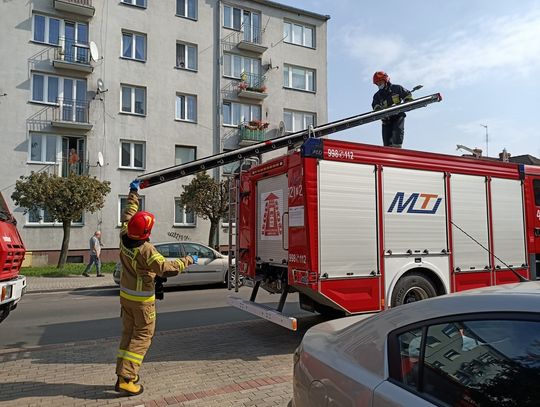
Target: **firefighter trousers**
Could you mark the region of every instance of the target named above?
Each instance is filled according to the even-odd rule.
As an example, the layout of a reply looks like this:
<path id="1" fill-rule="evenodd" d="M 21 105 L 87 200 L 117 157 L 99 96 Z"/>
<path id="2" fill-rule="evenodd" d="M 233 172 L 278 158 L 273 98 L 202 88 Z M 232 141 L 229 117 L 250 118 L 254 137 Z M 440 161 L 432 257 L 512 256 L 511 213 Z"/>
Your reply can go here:
<path id="1" fill-rule="evenodd" d="M 141 364 L 148 349 L 155 331 L 155 322 L 156 318 L 155 305 L 154 301 L 146 303 L 142 302 L 131 301 L 124 298 L 120 298 L 121 306 L 121 316 L 123 325 L 122 336 L 117 355 L 116 374 L 125 378 L 133 380 L 137 377 Z"/>
<path id="2" fill-rule="evenodd" d="M 390 117 L 382 122 L 382 131 L 383 145 L 388 146 L 401 148 L 403 142 L 404 136 L 404 123 L 405 117 L 398 115 Z"/>

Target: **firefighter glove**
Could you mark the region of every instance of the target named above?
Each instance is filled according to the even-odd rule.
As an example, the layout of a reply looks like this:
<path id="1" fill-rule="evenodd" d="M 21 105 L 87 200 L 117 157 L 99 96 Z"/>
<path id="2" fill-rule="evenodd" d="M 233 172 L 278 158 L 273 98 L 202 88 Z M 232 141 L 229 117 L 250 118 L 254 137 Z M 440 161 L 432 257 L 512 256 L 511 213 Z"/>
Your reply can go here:
<path id="1" fill-rule="evenodd" d="M 196 255 L 191 255 L 187 257 L 191 257 L 193 265 L 194 264 L 198 263 L 198 261 L 199 257 Z"/>
<path id="2" fill-rule="evenodd" d="M 136 179 L 130 183 L 130 190 L 133 191 L 137 192 L 140 186 L 140 180 Z"/>

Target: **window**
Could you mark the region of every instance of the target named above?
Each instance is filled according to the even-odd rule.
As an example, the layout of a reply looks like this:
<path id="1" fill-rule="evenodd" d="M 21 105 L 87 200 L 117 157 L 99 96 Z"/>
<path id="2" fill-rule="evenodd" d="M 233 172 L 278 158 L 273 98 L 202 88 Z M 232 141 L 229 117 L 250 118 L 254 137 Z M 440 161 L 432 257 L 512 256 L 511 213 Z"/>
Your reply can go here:
<path id="1" fill-rule="evenodd" d="M 314 27 L 307 26 L 296 23 L 289 22 L 285 21 L 284 24 L 284 33 L 283 31 L 284 42 L 303 46 L 311 48 L 314 48 L 314 31 L 315 33 Z"/>
<path id="2" fill-rule="evenodd" d="M 60 226 L 63 224 L 60 222 L 55 220 L 48 210 L 44 209 L 37 209 L 39 210 L 28 211 L 26 220 L 26 224 L 31 226 L 35 226 L 39 225 L 44 226 Z M 83 215 L 81 218 L 77 220 L 71 222 L 71 226 L 79 226 L 84 224 Z"/>
<path id="3" fill-rule="evenodd" d="M 58 103 L 59 91 L 60 93 L 59 84 L 60 84 L 59 77 L 41 74 L 32 74 L 32 101 L 37 102 L 54 103 Z"/>
<path id="4" fill-rule="evenodd" d="M 261 71 L 261 60 L 259 59 L 251 58 L 238 55 L 224 53 L 223 58 L 223 62 L 224 76 L 240 79 L 243 72 L 252 76 L 253 77 L 259 76 Z"/>
<path id="5" fill-rule="evenodd" d="M 188 18 L 193 19 L 197 19 L 197 0 L 176 0 L 176 15 L 179 16 Z"/>
<path id="6" fill-rule="evenodd" d="M 180 198 L 175 198 L 175 205 L 174 226 L 196 226 L 196 218 L 194 213 L 186 211 L 185 206 L 181 205 Z"/>
<path id="7" fill-rule="evenodd" d="M 409 331 L 402 334 L 398 337 L 400 361 L 399 378 L 404 384 L 411 386 L 416 386 L 418 379 L 418 364 L 420 356 L 420 350 L 422 335 L 422 329 L 414 329 L 416 330 Z"/>
<path id="8" fill-rule="evenodd" d="M 288 65 L 284 65 L 284 86 L 288 88 L 308 91 L 315 92 L 315 71 L 307 68 L 297 67 L 292 66 Z"/>
<path id="9" fill-rule="evenodd" d="M 540 206 L 540 179 L 537 179 L 533 180 L 533 186 L 535 198 L 535 204 L 536 206 Z"/>
<path id="10" fill-rule="evenodd" d="M 157 251 L 163 256 L 167 258 L 178 258 L 182 257 L 181 247 L 179 243 L 172 243 L 170 244 L 165 244 L 157 245 L 155 246 Z"/>
<path id="11" fill-rule="evenodd" d="M 121 141 L 120 154 L 120 168 L 135 169 L 144 169 L 145 163 L 145 144 L 141 142 Z"/>
<path id="12" fill-rule="evenodd" d="M 118 225 L 120 226 L 121 224 L 122 214 L 124 211 L 127 204 L 127 201 L 128 197 L 124 195 L 120 195 L 122 196 L 119 196 L 118 207 Z M 139 196 L 139 206 L 138 211 L 144 211 L 145 209 L 145 197 L 143 196 Z"/>
<path id="13" fill-rule="evenodd" d="M 186 146 L 177 146 L 179 145 L 175 146 L 175 165 L 178 165 L 187 163 L 196 159 L 196 147 Z"/>
<path id="14" fill-rule="evenodd" d="M 53 135 L 37 134 L 30 134 L 29 158 L 29 162 L 36 163 L 51 164 L 56 163 L 59 146 L 58 142 L 59 138 Z"/>
<path id="15" fill-rule="evenodd" d="M 146 61 L 146 35 L 142 34 L 138 34 L 130 32 L 122 32 L 122 55 L 124 58 L 133 59 L 141 61 Z"/>
<path id="16" fill-rule="evenodd" d="M 40 42 L 53 45 L 59 45 L 60 32 L 61 20 L 56 18 L 35 14 L 34 13 L 33 20 L 33 41 Z"/>
<path id="17" fill-rule="evenodd" d="M 315 114 L 307 112 L 292 111 L 284 110 L 284 116 L 285 130 L 288 132 L 295 132 L 307 129 L 310 126 L 315 126 Z"/>
<path id="18" fill-rule="evenodd" d="M 122 3 L 135 6 L 146 8 L 146 0 L 121 0 Z"/>
<path id="19" fill-rule="evenodd" d="M 235 29 L 236 30 L 240 30 L 242 25 L 242 9 L 226 5 L 224 5 L 224 19 L 223 26 L 227 28 Z"/>
<path id="20" fill-rule="evenodd" d="M 261 120 L 261 106 L 259 105 L 242 104 L 233 102 L 223 102 L 223 125 L 229 125 L 236 126 L 245 122 L 256 120 Z"/>
<path id="21" fill-rule="evenodd" d="M 125 85 L 121 85 L 121 112 L 143 115 L 147 114 L 146 113 L 146 88 Z"/>
<path id="22" fill-rule="evenodd" d="M 176 120 L 187 121 L 192 122 L 196 122 L 197 118 L 197 96 L 192 95 L 177 94 L 176 99 L 176 112 L 175 116 Z"/>
<path id="23" fill-rule="evenodd" d="M 540 376 L 540 321 L 480 319 L 439 324 L 413 331 L 415 338 L 422 338 L 421 332 L 425 332 L 424 338 L 433 338 L 441 344 L 435 347 L 429 346 L 431 342 L 411 338 L 411 331 L 398 335 L 396 349 L 400 356 L 399 375 L 395 371 L 397 364 L 391 369 L 390 376 L 406 387 L 411 387 L 427 399 L 436 401 L 436 405 L 461 405 L 465 399 L 468 406 L 496 406 L 511 401 L 512 405 L 521 406 L 532 406 L 538 404 L 524 389 L 536 384 Z M 413 353 L 417 354 L 414 368 L 407 371 L 407 363 L 413 341 L 423 344 Z M 408 349 L 401 345 L 408 342 Z M 414 379 L 410 379 L 412 370 Z"/>
<path id="24" fill-rule="evenodd" d="M 242 39 L 244 41 L 260 44 L 261 42 L 261 14 L 254 12 L 227 5 L 224 5 L 224 18 L 223 25 L 224 27 L 244 32 Z"/>
<path id="25" fill-rule="evenodd" d="M 192 44 L 183 43 L 177 42 L 176 47 L 176 67 L 182 69 L 197 70 L 198 67 L 197 62 L 197 46 Z"/>
<path id="26" fill-rule="evenodd" d="M 186 255 L 196 255 L 200 257 L 198 258 L 206 258 L 213 259 L 216 257 L 215 256 L 214 252 L 210 249 L 204 246 L 198 244 L 192 243 L 183 243 L 184 250 Z"/>

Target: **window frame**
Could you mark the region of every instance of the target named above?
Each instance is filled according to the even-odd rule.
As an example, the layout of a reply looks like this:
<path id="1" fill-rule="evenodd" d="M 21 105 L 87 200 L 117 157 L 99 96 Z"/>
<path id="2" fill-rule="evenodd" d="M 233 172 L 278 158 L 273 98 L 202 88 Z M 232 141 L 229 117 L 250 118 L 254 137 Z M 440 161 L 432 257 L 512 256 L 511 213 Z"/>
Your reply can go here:
<path id="1" fill-rule="evenodd" d="M 61 136 L 55 135 L 56 134 L 34 132 L 30 132 L 28 140 L 28 149 L 27 164 L 39 164 L 52 165 L 58 163 L 58 156 L 61 151 Z M 42 139 L 41 146 L 41 160 L 37 161 L 32 159 L 32 151 L 31 153 L 32 145 L 32 136 L 37 136 Z M 55 137 L 55 161 L 49 161 L 46 159 L 47 153 L 47 145 L 46 145 L 48 137 Z M 45 140 L 45 143 L 42 141 Z"/>
<path id="2" fill-rule="evenodd" d="M 283 19 L 283 42 L 288 44 L 295 45 L 311 49 L 316 49 L 316 27 L 311 25 L 297 22 L 291 20 Z M 293 30 L 294 25 L 298 26 L 302 28 L 302 43 L 294 42 L 294 28 Z M 311 41 L 312 45 L 306 45 L 306 39 L 305 30 L 306 28 L 311 30 L 312 34 L 311 37 Z M 285 28 L 288 23 L 290 26 L 291 40 L 287 41 L 286 28 Z"/>
<path id="3" fill-rule="evenodd" d="M 283 87 L 287 89 L 312 93 L 316 93 L 317 89 L 316 82 L 317 75 L 316 74 L 316 70 L 306 67 L 288 64 L 285 63 L 283 67 L 284 73 L 288 70 L 288 85 L 284 80 Z M 299 88 L 293 86 L 293 69 L 298 69 L 304 71 L 304 82 L 305 88 Z M 312 73 L 313 81 L 312 85 L 313 89 L 309 89 L 309 73 Z"/>
<path id="4" fill-rule="evenodd" d="M 117 218 L 118 222 L 117 226 L 120 227 L 122 226 L 121 218 L 122 216 L 122 207 L 121 203 L 122 199 L 126 199 L 127 201 L 128 195 L 120 194 L 119 196 L 118 194 L 117 205 Z M 139 207 L 138 211 L 144 211 L 145 209 L 145 195 L 139 195 Z"/>
<path id="5" fill-rule="evenodd" d="M 176 40 L 176 45 L 175 68 L 178 69 L 185 70 L 193 72 L 198 72 L 198 45 L 196 44 Z M 184 67 L 180 66 L 179 60 L 178 49 L 179 44 L 184 46 Z M 195 68 L 189 68 L 190 63 L 189 52 L 188 48 L 193 48 L 195 51 L 195 60 L 194 62 Z"/>
<path id="6" fill-rule="evenodd" d="M 136 7 L 144 9 L 148 8 L 147 7 L 147 0 L 142 0 L 144 4 L 142 5 L 136 4 L 137 2 L 137 0 L 120 0 L 120 3 L 129 6 Z"/>
<path id="7" fill-rule="evenodd" d="M 222 125 L 225 127 L 231 127 L 238 128 L 238 126 L 246 122 L 254 120 L 262 120 L 262 105 L 254 104 L 243 103 L 232 101 L 227 100 L 222 103 Z M 240 119 L 239 123 L 235 124 L 234 123 L 233 105 L 237 105 L 240 106 Z M 249 106 L 250 110 L 250 118 L 247 120 L 242 120 L 242 106 Z M 225 123 L 224 105 L 229 105 L 230 114 L 231 118 L 231 123 Z M 258 118 L 253 116 L 253 107 L 258 107 L 260 114 Z"/>
<path id="8" fill-rule="evenodd" d="M 258 75 L 262 77 L 262 61 L 260 58 L 256 58 L 238 54 L 227 52 L 223 52 L 223 76 L 227 78 L 237 79 L 241 79 L 242 73 L 244 72 L 249 75 Z M 235 58 L 240 58 L 240 67 L 241 67 L 239 75 L 235 76 L 234 62 Z M 230 56 L 230 68 L 231 72 L 227 73 L 225 70 L 225 58 Z M 243 69 L 245 65 L 247 59 L 250 63 L 250 69 L 248 73 Z M 254 64 L 258 64 L 258 72 L 256 73 L 253 68 L 254 68 Z"/>
<path id="9" fill-rule="evenodd" d="M 223 6 L 223 19 L 221 20 L 221 24 L 222 28 L 224 28 L 239 32 L 244 32 L 244 24 L 243 22 L 244 12 L 248 12 L 252 14 L 256 14 L 259 15 L 259 21 L 262 22 L 262 12 L 258 10 L 248 9 L 250 8 L 244 8 L 237 5 L 232 4 L 228 4 L 224 3 Z M 234 27 L 234 9 L 240 10 L 240 24 L 239 28 Z M 225 8 L 227 7 L 231 9 L 230 18 L 228 23 L 232 23 L 230 26 L 225 24 Z M 262 27 L 259 27 L 260 30 L 259 35 L 262 33 Z"/>
<path id="10" fill-rule="evenodd" d="M 314 112 L 302 111 L 287 109 L 283 109 L 283 121 L 285 124 L 285 133 L 293 133 L 299 131 L 305 130 L 308 128 L 307 126 L 301 129 L 294 128 L 295 121 L 293 115 L 298 114 L 302 115 L 302 120 L 304 127 L 306 123 L 306 116 L 312 116 L 312 124 L 315 128 L 317 121 L 317 114 Z M 290 113 L 291 117 L 292 129 L 288 130 L 286 127 L 286 122 L 285 115 Z"/>
<path id="11" fill-rule="evenodd" d="M 175 121 L 178 121 L 190 123 L 197 123 L 198 116 L 197 95 L 183 93 L 177 92 L 175 98 Z M 189 106 L 189 101 L 191 97 L 194 101 L 195 107 L 194 112 L 195 116 L 193 120 L 188 118 Z M 185 118 L 179 117 L 178 113 L 179 99 L 184 97 L 183 108 L 185 114 Z"/>
<path id="12" fill-rule="evenodd" d="M 128 170 L 144 170 L 146 165 L 146 142 L 144 141 L 132 140 L 120 139 L 119 152 L 119 164 L 118 168 Z M 122 146 L 125 142 L 130 145 L 130 166 L 122 166 L 122 153 L 123 151 Z M 135 145 L 142 145 L 142 166 L 140 167 L 135 166 Z"/>
<path id="13" fill-rule="evenodd" d="M 62 32 L 65 25 L 64 23 L 64 19 L 43 14 L 39 13 L 32 13 L 32 39 L 31 41 L 35 43 L 48 45 L 55 46 L 60 46 L 60 39 L 62 36 Z M 35 17 L 38 16 L 45 18 L 44 31 L 43 35 L 44 37 L 44 41 L 41 41 L 35 38 L 36 32 Z M 59 21 L 58 34 L 58 42 L 56 43 L 50 41 L 50 21 L 51 19 Z"/>
<path id="14" fill-rule="evenodd" d="M 537 179 L 533 179 L 532 184 L 533 194 L 534 198 L 535 206 L 540 206 L 540 178 L 535 178 Z"/>
<path id="15" fill-rule="evenodd" d="M 196 213 L 193 212 L 193 219 L 194 219 L 193 223 L 190 223 L 186 221 L 188 212 L 185 205 L 183 206 L 182 210 L 182 214 L 183 222 L 177 222 L 176 213 L 177 206 L 180 207 L 180 197 L 174 197 L 174 204 L 173 225 L 175 227 L 186 227 L 193 228 L 197 226 L 197 218 Z"/>
<path id="16" fill-rule="evenodd" d="M 38 222 L 30 222 L 30 215 L 31 211 L 28 211 L 25 215 L 25 227 L 62 227 L 62 223 L 57 221 L 47 222 L 44 221 L 45 217 L 45 209 L 39 209 L 39 218 L 40 218 Z M 79 227 L 84 226 L 85 222 L 84 221 L 84 213 L 83 213 L 80 221 L 71 221 L 71 227 Z"/>
<path id="17" fill-rule="evenodd" d="M 121 83 L 120 86 L 120 113 L 123 114 L 145 117 L 147 114 L 147 88 L 142 86 L 133 85 Z M 136 89 L 142 89 L 144 92 L 144 113 L 139 113 L 135 112 L 136 96 Z M 123 88 L 131 88 L 130 101 L 130 105 L 131 111 L 123 111 Z"/>
<path id="18" fill-rule="evenodd" d="M 124 29 L 121 29 L 121 58 L 124 59 L 131 60 L 139 62 L 147 62 L 147 34 Z M 137 58 L 136 55 L 136 51 L 137 37 L 143 38 L 144 43 L 144 55 L 143 59 Z M 131 36 L 131 56 L 124 55 L 124 36 L 129 35 Z"/>
<path id="19" fill-rule="evenodd" d="M 197 160 L 197 146 L 187 145 L 177 145 L 179 144 L 175 145 L 174 165 L 180 165 Z M 184 163 L 178 163 L 176 159 L 176 152 L 177 148 L 189 149 L 193 151 L 193 160 L 187 161 Z"/>
<path id="20" fill-rule="evenodd" d="M 193 21 L 197 21 L 198 19 L 198 0 L 180 0 L 176 0 L 175 4 L 176 8 L 175 12 L 175 16 L 188 19 Z M 184 10 L 186 11 L 186 15 L 180 14 L 179 13 L 178 3 L 182 1 L 184 2 Z M 191 1 L 195 2 L 194 3 L 194 12 L 195 10 L 194 16 L 189 16 L 189 2 Z"/>
<path id="21" fill-rule="evenodd" d="M 540 323 L 540 315 L 535 312 L 512 312 L 497 311 L 495 312 L 481 312 L 466 314 L 458 314 L 424 320 L 401 327 L 388 333 L 387 338 L 387 350 L 386 359 L 388 362 L 388 381 L 395 385 L 412 394 L 429 402 L 439 405 L 447 405 L 440 400 L 430 395 L 419 390 L 423 388 L 423 376 L 426 342 L 427 335 L 429 327 L 447 323 L 496 320 L 517 321 L 536 322 Z M 414 387 L 408 386 L 398 378 L 401 374 L 401 361 L 398 336 L 415 329 L 422 329 L 420 348 L 418 378 L 418 384 Z"/>

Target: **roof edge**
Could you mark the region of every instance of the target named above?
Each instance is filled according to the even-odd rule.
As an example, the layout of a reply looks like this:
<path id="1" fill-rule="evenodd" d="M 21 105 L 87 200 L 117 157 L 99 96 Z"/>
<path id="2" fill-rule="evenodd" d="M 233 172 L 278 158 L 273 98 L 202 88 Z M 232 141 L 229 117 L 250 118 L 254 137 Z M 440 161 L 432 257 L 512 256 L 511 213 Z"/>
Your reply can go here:
<path id="1" fill-rule="evenodd" d="M 324 15 L 306 10 L 287 5 L 270 0 L 250 0 L 253 2 L 272 7 L 283 10 L 305 15 L 311 17 L 324 21 L 328 21 L 331 18 L 330 15 Z"/>

